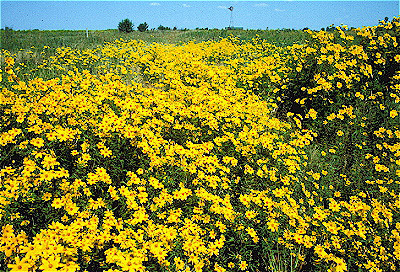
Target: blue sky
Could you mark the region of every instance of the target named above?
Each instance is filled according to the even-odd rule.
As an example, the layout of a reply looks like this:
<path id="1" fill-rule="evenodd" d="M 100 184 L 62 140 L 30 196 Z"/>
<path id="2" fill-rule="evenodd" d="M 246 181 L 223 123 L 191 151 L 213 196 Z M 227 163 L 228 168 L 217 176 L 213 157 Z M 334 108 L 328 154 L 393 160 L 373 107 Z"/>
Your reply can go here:
<path id="1" fill-rule="evenodd" d="M 395 16 L 399 16 L 399 1 L 67 1 L 66 1 L 1 1 L 1 27 L 10 27 L 16 30 L 38 29 L 43 30 L 82 30 L 87 28 L 91 30 L 116 29 L 121 19 L 130 18 L 136 27 L 143 22 L 147 22 L 150 28 L 156 28 L 160 25 L 172 27 L 193 29 L 197 27 L 222 28 L 229 26 L 231 12 L 227 9 L 233 5 L 233 26 L 243 26 L 246 29 L 271 29 L 288 28 L 301 29 L 305 27 L 318 30 L 331 24 L 338 25 L 343 24 L 356 27 L 375 25 L 387 16 L 391 19 Z"/>

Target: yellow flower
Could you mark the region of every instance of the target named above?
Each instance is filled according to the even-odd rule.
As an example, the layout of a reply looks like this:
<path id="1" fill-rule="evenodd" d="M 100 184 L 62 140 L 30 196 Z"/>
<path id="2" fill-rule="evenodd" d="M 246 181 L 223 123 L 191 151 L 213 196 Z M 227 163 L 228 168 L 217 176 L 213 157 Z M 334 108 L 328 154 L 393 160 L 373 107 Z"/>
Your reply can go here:
<path id="1" fill-rule="evenodd" d="M 42 259 L 42 263 L 39 268 L 40 269 L 44 272 L 52 272 L 58 270 L 56 269 L 62 266 L 62 265 L 60 262 L 60 257 L 52 256 L 46 259 Z"/>
<path id="2" fill-rule="evenodd" d="M 340 210 L 340 204 L 333 199 L 330 199 L 329 208 L 331 210 L 335 212 L 341 211 Z"/>
<path id="3" fill-rule="evenodd" d="M 31 144 L 39 148 L 43 147 L 44 145 L 44 140 L 41 138 L 35 138 L 31 140 L 30 139 L 30 144 Z"/>
<path id="4" fill-rule="evenodd" d="M 323 257 L 327 256 L 327 254 L 324 249 L 321 245 L 318 245 L 314 247 L 314 252 L 321 258 L 325 258 Z"/>
<path id="5" fill-rule="evenodd" d="M 254 173 L 254 169 L 248 165 L 246 163 L 245 168 L 245 169 L 244 173 L 247 174 L 253 174 Z"/>
<path id="6" fill-rule="evenodd" d="M 55 198 L 52 203 L 52 207 L 56 208 L 60 208 L 64 205 L 63 201 L 59 198 Z"/>
<path id="7" fill-rule="evenodd" d="M 392 118 L 396 118 L 394 117 L 398 116 L 398 112 L 395 110 L 391 110 L 390 113 L 390 117 Z"/>
<path id="8" fill-rule="evenodd" d="M 23 259 L 21 260 L 18 256 L 16 257 L 15 258 L 15 264 L 7 264 L 8 268 L 10 268 L 12 272 L 25 272 L 31 269 L 31 264 L 25 260 Z"/>
<path id="9" fill-rule="evenodd" d="M 375 165 L 375 170 L 379 172 L 389 172 L 389 168 L 384 165 L 378 164 Z"/>
<path id="10" fill-rule="evenodd" d="M 267 223 L 268 229 L 269 229 L 273 232 L 276 232 L 277 231 L 279 226 L 279 222 L 274 219 L 270 219 Z"/>
<path id="11" fill-rule="evenodd" d="M 81 155 L 83 156 L 82 157 L 81 156 L 82 160 L 87 161 L 91 160 L 91 158 L 90 154 L 86 153 L 85 153 Z"/>
<path id="12" fill-rule="evenodd" d="M 315 180 L 319 180 L 321 176 L 321 174 L 319 173 L 313 173 L 312 176 Z"/>
<path id="13" fill-rule="evenodd" d="M 226 269 L 222 267 L 217 264 L 215 264 L 214 269 L 214 271 L 219 272 L 225 272 L 226 270 Z"/>
<path id="14" fill-rule="evenodd" d="M 55 157 L 50 156 L 46 155 L 43 159 L 42 164 L 44 168 L 49 169 L 54 168 L 54 166 L 61 164 L 58 162 L 57 161 Z"/>
<path id="15" fill-rule="evenodd" d="M 245 261 L 241 261 L 239 265 L 240 270 L 245 271 L 248 266 L 247 262 Z"/>
<path id="16" fill-rule="evenodd" d="M 104 157 L 111 157 L 112 153 L 112 151 L 110 149 L 106 148 L 100 150 L 100 154 Z"/>
<path id="17" fill-rule="evenodd" d="M 179 257 L 175 257 L 174 260 L 175 266 L 177 270 L 183 270 L 185 266 L 185 264 Z"/>
<path id="18" fill-rule="evenodd" d="M 249 235 L 253 237 L 257 235 L 256 231 L 252 228 L 248 227 L 246 230 Z"/>
<path id="19" fill-rule="evenodd" d="M 14 65 L 14 59 L 10 57 L 9 57 L 5 58 L 5 60 L 6 64 L 10 66 Z"/>
<path id="20" fill-rule="evenodd" d="M 258 213 L 253 211 L 246 211 L 246 212 L 245 214 L 248 219 L 252 219 L 256 217 Z"/>
<path id="21" fill-rule="evenodd" d="M 317 113 L 318 112 L 313 109 L 310 109 L 306 117 L 311 117 L 312 119 L 316 119 Z"/>
<path id="22" fill-rule="evenodd" d="M 42 199 L 45 201 L 51 200 L 50 199 L 52 196 L 52 194 L 48 192 L 47 192 L 43 194 Z"/>
<path id="23" fill-rule="evenodd" d="M 323 222 L 322 224 L 326 227 L 327 231 L 335 235 L 338 234 L 338 230 L 340 230 L 340 228 L 335 222 L 329 221 L 331 222 Z"/>

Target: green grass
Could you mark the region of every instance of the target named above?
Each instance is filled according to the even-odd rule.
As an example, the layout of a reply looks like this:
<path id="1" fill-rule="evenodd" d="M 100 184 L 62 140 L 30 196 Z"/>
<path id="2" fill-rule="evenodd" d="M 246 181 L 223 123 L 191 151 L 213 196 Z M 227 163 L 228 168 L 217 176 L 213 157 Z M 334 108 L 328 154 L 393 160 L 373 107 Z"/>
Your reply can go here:
<path id="1" fill-rule="evenodd" d="M 189 30 L 185 31 L 177 30 L 157 31 L 159 30 L 143 32 L 135 31 L 131 33 L 122 33 L 117 30 L 111 30 L 89 31 L 89 36 L 87 39 L 85 30 L 77 31 L 60 30 L 54 31 L 43 31 L 35 30 L 23 31 L 1 30 L 1 41 L 0 47 L 13 53 L 22 49 L 26 50 L 31 49 L 32 51 L 41 50 L 44 46 L 48 46 L 52 48 L 63 47 L 70 47 L 76 49 L 88 49 L 100 46 L 105 42 L 110 42 L 119 39 L 130 39 L 141 40 L 151 43 L 153 42 L 175 44 L 183 43 L 195 40 L 197 42 L 212 40 L 216 41 L 231 35 L 238 37 L 243 40 L 248 40 L 253 38 L 257 35 L 271 43 L 281 46 L 304 42 L 308 35 L 300 30 L 223 30 L 213 29 L 211 30 Z"/>

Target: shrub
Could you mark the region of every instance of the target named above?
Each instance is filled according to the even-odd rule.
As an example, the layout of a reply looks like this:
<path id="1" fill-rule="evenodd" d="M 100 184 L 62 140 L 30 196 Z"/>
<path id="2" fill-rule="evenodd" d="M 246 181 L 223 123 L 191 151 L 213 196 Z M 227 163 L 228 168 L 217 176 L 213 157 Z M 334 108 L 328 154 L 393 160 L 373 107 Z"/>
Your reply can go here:
<path id="1" fill-rule="evenodd" d="M 148 25 L 145 21 L 144 23 L 139 24 L 138 29 L 140 32 L 144 32 L 148 30 Z"/>
<path id="2" fill-rule="evenodd" d="M 132 21 L 128 19 L 125 19 L 121 21 L 118 26 L 119 31 L 122 32 L 129 33 L 133 31 L 133 25 Z"/>
<path id="3" fill-rule="evenodd" d="M 158 27 L 158 30 L 171 30 L 169 27 L 165 27 L 161 25 Z"/>

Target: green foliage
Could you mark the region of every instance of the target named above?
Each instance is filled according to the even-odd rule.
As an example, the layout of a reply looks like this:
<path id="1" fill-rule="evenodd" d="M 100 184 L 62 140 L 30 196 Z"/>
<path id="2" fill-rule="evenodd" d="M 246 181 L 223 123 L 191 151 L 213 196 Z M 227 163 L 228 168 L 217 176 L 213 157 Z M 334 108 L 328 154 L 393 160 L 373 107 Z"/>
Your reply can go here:
<path id="1" fill-rule="evenodd" d="M 157 29 L 162 31 L 165 30 L 171 30 L 171 28 L 160 25 Z"/>
<path id="2" fill-rule="evenodd" d="M 145 21 L 144 23 L 139 24 L 138 29 L 140 32 L 144 32 L 148 30 L 148 25 Z"/>
<path id="3" fill-rule="evenodd" d="M 133 25 L 132 21 L 128 19 L 125 19 L 121 21 L 118 26 L 118 29 L 120 32 L 129 33 L 133 31 Z"/>

